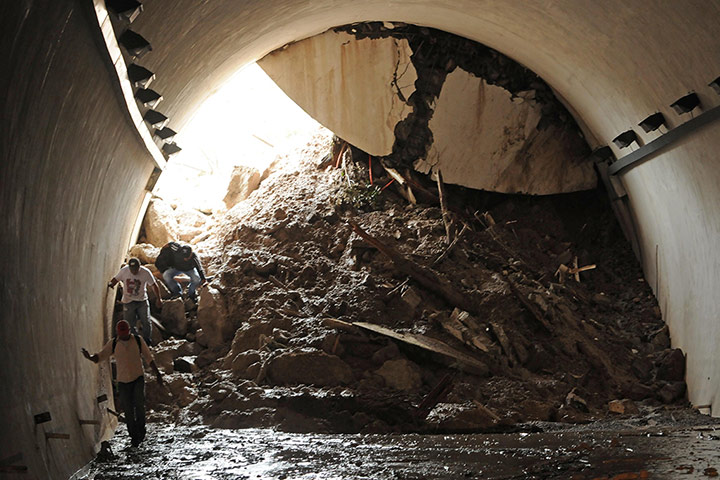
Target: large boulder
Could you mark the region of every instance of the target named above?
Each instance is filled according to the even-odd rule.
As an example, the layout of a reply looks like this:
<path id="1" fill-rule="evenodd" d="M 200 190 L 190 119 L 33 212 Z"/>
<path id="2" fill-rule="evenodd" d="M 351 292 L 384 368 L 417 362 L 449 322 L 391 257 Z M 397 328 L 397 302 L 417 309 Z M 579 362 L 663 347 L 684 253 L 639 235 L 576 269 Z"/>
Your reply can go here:
<path id="1" fill-rule="evenodd" d="M 320 386 L 336 386 L 346 384 L 352 381 L 353 377 L 351 369 L 343 360 L 336 356 L 327 354 L 321 351 L 309 351 L 308 350 L 283 353 L 268 361 L 267 375 L 272 382 L 279 385 L 291 385 L 304 384 Z"/>
<path id="2" fill-rule="evenodd" d="M 179 231 L 177 222 L 174 211 L 171 205 L 158 198 L 154 198 L 150 203 L 143 222 L 143 226 L 145 231 L 146 242 L 151 244 L 157 247 L 161 247 L 170 241 L 176 241 L 179 237 Z"/>
<path id="3" fill-rule="evenodd" d="M 163 302 L 162 310 L 160 315 L 162 324 L 166 329 L 171 334 L 183 337 L 187 334 L 188 328 L 188 321 L 185 314 L 185 306 L 183 301 L 180 297 L 175 299 Z"/>
<path id="4" fill-rule="evenodd" d="M 231 340 L 235 331 L 232 322 L 228 319 L 227 310 L 224 297 L 218 290 L 210 286 L 208 286 L 203 289 L 198 306 L 197 317 L 200 328 L 203 330 L 208 346 L 212 347 L 220 345 Z"/>
<path id="5" fill-rule="evenodd" d="M 258 188 L 261 180 L 261 172 L 253 168 L 245 166 L 236 166 L 233 170 L 226 195 L 223 201 L 229 210 L 238 203 L 248 198 L 251 193 Z"/>
<path id="6" fill-rule="evenodd" d="M 180 206 L 176 208 L 174 214 L 178 225 L 179 235 L 179 239 L 184 242 L 190 242 L 204 232 L 207 227 L 208 216 L 195 209 L 185 208 Z"/>
<path id="7" fill-rule="evenodd" d="M 258 350 L 261 346 L 261 336 L 267 336 L 271 335 L 274 328 L 273 325 L 267 322 L 258 322 L 260 323 L 247 324 L 237 330 L 234 336 L 231 347 L 231 354 L 233 359 L 238 354 L 251 350 Z"/>
<path id="8" fill-rule="evenodd" d="M 419 389 L 422 385 L 421 370 L 415 363 L 403 358 L 386 361 L 375 373 L 383 378 L 385 385 L 396 390 L 405 391 L 411 391 Z"/>
<path id="9" fill-rule="evenodd" d="M 138 258 L 142 264 L 154 264 L 157 257 L 159 255 L 160 249 L 151 244 L 147 243 L 140 243 L 142 244 L 137 244 L 132 247 L 129 252 L 129 256 Z"/>

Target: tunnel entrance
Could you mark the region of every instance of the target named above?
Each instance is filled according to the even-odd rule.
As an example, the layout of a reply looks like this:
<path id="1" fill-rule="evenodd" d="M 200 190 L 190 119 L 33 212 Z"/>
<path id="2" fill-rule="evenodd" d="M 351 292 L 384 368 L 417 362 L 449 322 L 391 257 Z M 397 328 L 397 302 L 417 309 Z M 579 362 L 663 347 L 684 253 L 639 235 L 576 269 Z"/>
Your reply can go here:
<path id="1" fill-rule="evenodd" d="M 212 222 L 194 223 L 192 236 L 173 237 L 164 223 L 195 221 L 152 203 L 139 243 L 129 252 L 151 268 L 166 240 L 182 240 L 200 254 L 210 279 L 198 298 L 174 298 L 160 281 L 164 306 L 153 311 L 161 328 L 154 330 L 155 357 L 168 378 L 168 390 L 147 384 L 153 422 L 227 429 L 270 427 L 280 431 L 342 434 L 433 433 L 454 434 L 558 431 L 569 425 L 594 423 L 602 428 L 675 421 L 666 408 L 677 409 L 688 424 L 699 420 L 686 406 L 685 355 L 673 347 L 653 294 L 614 215 L 604 185 L 587 188 L 589 149 L 570 115 L 540 78 L 494 51 L 433 29 L 373 22 L 334 29 L 359 39 L 408 39 L 417 76 L 414 93 L 406 99 L 397 80 L 393 92 L 412 107 L 412 112 L 394 126 L 394 142 L 388 155 L 375 155 L 325 130 L 262 174 L 238 170 L 225 196 L 227 211 L 215 212 Z M 566 161 L 575 166 L 587 162 L 578 182 L 551 186 L 559 191 L 583 190 L 537 196 L 499 192 L 507 190 L 535 193 L 528 166 L 541 159 L 544 140 L 536 144 L 507 127 L 500 129 L 504 149 L 526 140 L 511 160 L 522 167 L 497 181 L 499 193 L 442 180 L 449 161 L 431 155 L 436 136 L 430 126 L 447 76 L 459 67 L 490 85 L 507 91 L 511 101 L 534 101 L 540 112 L 530 131 L 558 130 Z"/>

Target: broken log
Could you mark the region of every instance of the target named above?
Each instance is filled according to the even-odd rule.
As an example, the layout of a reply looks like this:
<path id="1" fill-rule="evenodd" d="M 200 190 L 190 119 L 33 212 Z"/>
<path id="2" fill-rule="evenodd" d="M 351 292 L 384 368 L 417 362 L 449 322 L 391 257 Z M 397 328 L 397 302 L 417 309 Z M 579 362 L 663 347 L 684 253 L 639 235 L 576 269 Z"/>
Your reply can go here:
<path id="1" fill-rule="evenodd" d="M 454 289 L 452 285 L 429 269 L 418 264 L 406 258 L 390 246 L 386 245 L 376 238 L 367 233 L 353 220 L 347 219 L 347 221 L 358 235 L 370 245 L 378 250 L 390 259 L 395 267 L 401 272 L 408 275 L 424 287 L 445 299 L 451 306 L 460 308 L 467 311 L 474 311 L 473 307 L 464 294 Z"/>
<path id="2" fill-rule="evenodd" d="M 444 252 L 433 262 L 433 266 L 439 263 L 446 258 L 451 251 L 455 246 L 464 233 L 468 228 L 468 224 L 464 224 L 462 229 L 460 232 L 453 240 Z"/>
<path id="3" fill-rule="evenodd" d="M 446 242 L 449 246 L 453 242 L 452 235 L 452 220 L 450 217 L 447 207 L 447 195 L 442 178 L 441 170 L 437 169 L 437 181 L 439 202 L 440 204 L 443 222 L 445 227 L 446 235 Z"/>
<path id="4" fill-rule="evenodd" d="M 418 418 L 425 419 L 432 410 L 438 403 L 442 402 L 452 389 L 454 376 L 453 374 L 446 374 L 436 386 L 429 392 L 418 406 L 415 414 Z"/>
<path id="5" fill-rule="evenodd" d="M 553 329 L 552 326 L 545 317 L 543 313 L 522 293 L 519 290 L 515 284 L 510 279 L 506 277 L 506 279 L 511 291 L 540 324 L 548 333 L 552 333 Z"/>

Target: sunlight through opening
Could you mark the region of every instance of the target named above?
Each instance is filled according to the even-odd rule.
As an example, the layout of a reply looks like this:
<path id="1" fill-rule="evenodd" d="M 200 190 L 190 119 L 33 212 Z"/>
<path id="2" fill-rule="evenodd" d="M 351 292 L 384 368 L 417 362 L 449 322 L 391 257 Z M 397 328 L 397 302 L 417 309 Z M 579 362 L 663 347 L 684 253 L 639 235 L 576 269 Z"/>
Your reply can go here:
<path id="1" fill-rule="evenodd" d="M 176 141 L 184 150 L 171 158 L 157 184 L 154 194 L 170 202 L 207 211 L 225 210 L 223 199 L 234 167 L 242 165 L 256 169 L 262 173 L 276 158 L 304 145 L 312 135 L 324 128 L 292 101 L 268 76 L 256 63 L 252 63 L 238 72 L 222 87 L 202 104 L 190 121 L 177 136 Z"/>

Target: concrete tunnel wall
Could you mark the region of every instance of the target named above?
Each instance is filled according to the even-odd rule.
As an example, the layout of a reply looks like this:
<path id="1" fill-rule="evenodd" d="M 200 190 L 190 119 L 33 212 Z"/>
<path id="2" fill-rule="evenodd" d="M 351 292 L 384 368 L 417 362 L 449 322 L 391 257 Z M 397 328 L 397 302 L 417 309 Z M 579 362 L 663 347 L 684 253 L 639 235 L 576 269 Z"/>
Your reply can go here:
<path id="1" fill-rule="evenodd" d="M 80 426 L 77 418 L 102 416 L 94 397 L 107 390 L 107 374 L 79 355 L 81 345 L 96 351 L 108 335 L 106 282 L 121 263 L 154 164 L 128 116 L 89 1 L 58 2 L 41 0 L 6 4 L 1 19 L 3 128 L 0 132 L 0 223 L 2 230 L 0 333 L 2 377 L 0 460 L 20 454 L 16 464 L 27 465 L 33 477 L 63 478 L 91 458 L 98 443 L 113 427 Z M 402 21 L 441 29 L 484 43 L 532 69 L 558 92 L 595 146 L 606 145 L 621 132 L 633 128 L 644 141 L 651 140 L 636 125 L 653 112 L 663 111 L 671 128 L 685 121 L 668 106 L 689 91 L 697 91 L 705 110 L 720 104 L 720 98 L 706 85 L 720 75 L 720 1 L 560 0 L 553 2 L 454 0 L 375 1 L 325 0 L 298 3 L 290 0 L 238 1 L 150 0 L 132 28 L 152 42 L 154 50 L 138 62 L 158 74 L 153 87 L 167 98 L 160 109 L 172 119 L 171 128 L 181 129 L 199 103 L 240 67 L 287 43 L 319 33 L 330 27 L 360 21 Z M 688 136 L 621 176 L 636 220 L 646 278 L 655 290 L 676 344 L 688 353 L 688 383 L 693 404 L 715 404 L 720 393 L 719 361 L 714 347 L 720 340 L 719 307 L 714 298 L 720 282 L 720 254 L 715 247 L 720 239 L 720 158 L 720 126 L 717 121 Z M 32 415 L 50 411 L 53 421 L 35 426 Z M 45 439 L 45 432 L 70 434 L 69 440 Z"/>

